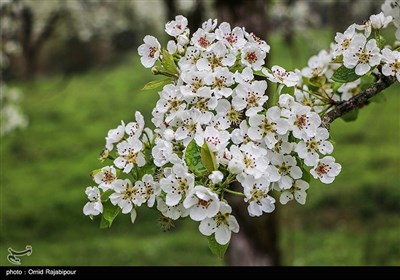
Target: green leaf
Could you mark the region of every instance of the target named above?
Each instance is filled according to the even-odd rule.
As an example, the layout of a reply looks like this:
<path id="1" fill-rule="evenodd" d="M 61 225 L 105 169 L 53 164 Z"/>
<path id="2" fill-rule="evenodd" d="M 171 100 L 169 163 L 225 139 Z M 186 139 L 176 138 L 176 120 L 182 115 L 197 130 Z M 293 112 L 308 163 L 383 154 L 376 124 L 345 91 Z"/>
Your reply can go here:
<path id="1" fill-rule="evenodd" d="M 358 109 L 355 109 L 347 113 L 341 117 L 344 121 L 349 122 L 355 121 L 357 119 L 359 111 Z"/>
<path id="2" fill-rule="evenodd" d="M 105 228 L 110 228 L 114 220 L 120 211 L 120 208 L 116 205 L 114 206 L 109 200 L 104 203 L 103 204 L 103 211 L 102 218 L 100 224 L 100 228 L 104 229 Z"/>
<path id="3" fill-rule="evenodd" d="M 275 89 L 271 89 L 268 94 L 269 97 L 267 102 L 268 108 L 278 105 L 279 97 L 279 91 L 278 87 Z"/>
<path id="4" fill-rule="evenodd" d="M 343 85 L 343 83 L 337 82 L 333 82 L 332 88 L 334 92 L 337 92 L 339 88 Z"/>
<path id="5" fill-rule="evenodd" d="M 201 157 L 201 151 L 200 147 L 196 144 L 195 140 L 192 140 L 187 147 L 185 157 L 185 161 L 190 171 L 199 176 L 202 176 L 207 174 L 208 172 L 204 165 L 203 165 Z"/>
<path id="6" fill-rule="evenodd" d="M 264 77 L 266 78 L 266 75 L 260 70 L 256 71 L 253 71 L 253 74 L 257 76 Z"/>
<path id="7" fill-rule="evenodd" d="M 178 74 L 178 72 L 177 67 L 175 63 L 172 55 L 165 49 L 163 49 L 162 52 L 162 59 L 161 63 L 164 68 L 168 73 L 173 74 Z"/>
<path id="8" fill-rule="evenodd" d="M 203 165 L 210 173 L 215 170 L 217 169 L 215 154 L 211 151 L 210 150 L 206 142 L 205 141 L 201 148 L 201 161 Z"/>
<path id="9" fill-rule="evenodd" d="M 144 175 L 147 174 L 154 175 L 157 167 L 154 165 L 153 161 L 139 168 L 138 169 L 138 179 L 141 180 Z"/>
<path id="10" fill-rule="evenodd" d="M 162 87 L 167 84 L 168 84 L 172 82 L 172 79 L 170 78 L 165 78 L 167 79 L 157 80 L 151 81 L 145 85 L 142 89 L 143 90 L 153 90 Z"/>
<path id="11" fill-rule="evenodd" d="M 303 166 L 302 171 L 302 175 L 301 179 L 308 183 L 310 183 L 311 177 L 310 172 L 309 174 L 309 170 L 306 170 Z"/>
<path id="12" fill-rule="evenodd" d="M 342 65 L 336 70 L 332 77 L 332 80 L 337 81 L 335 82 L 345 83 L 353 81 L 358 79 L 361 76 L 358 76 L 355 72 L 355 68 L 351 69 L 346 68 L 344 65 Z"/>
<path id="13" fill-rule="evenodd" d="M 212 235 L 207 237 L 208 241 L 208 245 L 212 253 L 218 257 L 218 258 L 223 259 L 226 251 L 229 246 L 229 241 L 227 244 L 223 245 L 219 244 L 215 239 L 215 237 L 213 233 Z"/>
<path id="14" fill-rule="evenodd" d="M 111 189 L 110 189 L 108 190 L 103 193 L 102 193 L 101 197 L 101 201 L 104 202 L 106 202 L 109 198 L 109 196 L 115 191 Z"/>

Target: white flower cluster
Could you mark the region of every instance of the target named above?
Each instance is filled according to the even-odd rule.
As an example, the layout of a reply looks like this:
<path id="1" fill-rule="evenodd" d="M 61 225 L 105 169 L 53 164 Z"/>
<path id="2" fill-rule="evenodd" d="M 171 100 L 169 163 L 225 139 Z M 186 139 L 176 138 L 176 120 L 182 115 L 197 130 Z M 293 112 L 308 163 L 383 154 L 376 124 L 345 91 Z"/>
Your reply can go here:
<path id="1" fill-rule="evenodd" d="M 85 215 L 97 215 L 103 212 L 103 202 L 108 200 L 125 214 L 131 213 L 132 223 L 136 217 L 136 208 L 143 204 L 158 209 L 164 218 L 174 220 L 188 216 L 199 223 L 199 231 L 206 236 L 213 236 L 220 245 L 228 244 L 232 232 L 239 232 L 239 227 L 229 204 L 229 195 L 240 195 L 248 205 L 248 215 L 257 216 L 274 211 L 275 205 L 274 191 L 279 194 L 279 200 L 283 205 L 294 199 L 301 204 L 305 204 L 310 175 L 326 184 L 332 183 L 341 170 L 341 165 L 330 155 L 333 151 L 328 130 L 322 126 L 321 116 L 336 104 L 333 95 L 343 96 L 350 83 L 344 83 L 340 89 L 333 90 L 331 77 L 340 64 L 331 63 L 333 59 L 342 55 L 345 67 L 355 67 L 357 75 L 362 75 L 381 62 L 381 57 L 385 57 L 382 70 L 385 75 L 387 67 L 399 69 L 391 66 L 398 53 L 385 48 L 381 53 L 374 38 L 367 41 L 367 28 L 363 28 L 365 34 L 356 33 L 357 26 L 352 26 L 343 34 L 338 34 L 331 51 L 323 51 L 311 59 L 303 70 L 288 71 L 278 65 L 269 69 L 264 66 L 264 61 L 271 48 L 268 44 L 243 28 L 233 27 L 225 22 L 217 26 L 216 20 L 208 20 L 190 36 L 187 19 L 178 15 L 174 20 L 167 23 L 165 31 L 175 39 L 168 42 L 167 49 L 163 49 L 156 38 L 148 35 L 138 50 L 143 66 L 171 78 L 159 93 L 160 98 L 152 112 L 153 131 L 145 127 L 143 116 L 137 111 L 135 115 L 135 122 L 121 124 L 108 132 L 102 159 L 112 159 L 114 163 L 93 172 L 93 178 L 98 187 L 88 187 L 86 192 L 90 201 L 84 207 Z M 385 27 L 392 19 L 380 13 L 371 19 L 373 29 Z M 267 81 L 277 85 L 277 91 L 269 96 L 267 92 Z M 240 182 L 240 189 L 233 187 L 234 182 Z"/>

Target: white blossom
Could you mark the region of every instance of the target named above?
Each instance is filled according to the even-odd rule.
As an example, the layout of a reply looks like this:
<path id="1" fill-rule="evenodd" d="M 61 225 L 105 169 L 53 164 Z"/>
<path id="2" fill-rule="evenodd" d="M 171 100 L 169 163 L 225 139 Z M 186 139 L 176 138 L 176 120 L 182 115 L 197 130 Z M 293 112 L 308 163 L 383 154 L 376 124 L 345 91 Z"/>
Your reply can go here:
<path id="1" fill-rule="evenodd" d="M 203 186 L 199 185 L 193 188 L 188 194 L 183 203 L 184 207 L 189 210 L 189 214 L 191 218 L 195 221 L 200 221 L 206 218 L 212 218 L 218 213 L 219 209 L 219 199 L 217 194 L 213 192 L 209 189 Z"/>
<path id="2" fill-rule="evenodd" d="M 112 166 L 105 166 L 93 173 L 93 179 L 99 186 L 103 191 L 106 191 L 113 188 L 113 184 L 116 180 L 117 178 L 117 174 L 116 169 Z"/>
<path id="3" fill-rule="evenodd" d="M 384 63 L 382 67 L 382 73 L 386 76 L 395 76 L 398 81 L 400 81 L 400 52 L 395 50 L 393 51 L 385 47 L 382 51 L 382 59 Z"/>
<path id="4" fill-rule="evenodd" d="M 227 244 L 230 240 L 232 232 L 237 233 L 239 232 L 239 226 L 235 217 L 231 214 L 232 210 L 230 206 L 226 203 L 220 200 L 219 210 L 218 214 L 212 218 L 207 218 L 201 221 L 199 226 L 199 230 L 203 235 L 208 236 L 212 235 L 214 232 L 216 241 L 220 244 L 223 245 Z"/>
<path id="5" fill-rule="evenodd" d="M 144 44 L 140 45 L 138 48 L 138 52 L 141 57 L 141 62 L 143 66 L 147 68 L 151 68 L 155 63 L 159 57 L 160 55 L 161 46 L 157 39 L 153 36 L 148 35 L 144 37 Z"/>
<path id="6" fill-rule="evenodd" d="M 256 216 L 261 216 L 263 212 L 270 213 L 274 211 L 275 207 L 274 202 L 275 204 L 275 199 L 268 195 L 270 183 L 266 177 L 262 177 L 256 180 L 253 176 L 246 176 L 245 179 L 240 181 L 243 187 L 246 198 L 244 200 L 249 204 L 248 209 L 249 215 L 253 217 Z"/>
<path id="7" fill-rule="evenodd" d="M 337 163 L 335 163 L 335 159 L 333 157 L 329 156 L 325 156 L 325 157 L 318 161 L 318 163 L 310 170 L 310 174 L 316 179 L 319 179 L 322 183 L 329 184 L 333 182 L 336 176 L 340 173 L 341 169 L 341 165 Z"/>
<path id="8" fill-rule="evenodd" d="M 103 212 L 103 206 L 101 200 L 101 195 L 99 189 L 96 187 L 87 187 L 85 192 L 89 200 L 85 205 L 83 209 L 84 216 L 85 215 L 91 215 L 95 216 Z"/>
<path id="9" fill-rule="evenodd" d="M 302 180 L 296 180 L 290 189 L 283 191 L 280 196 L 280 203 L 284 205 L 295 198 L 297 202 L 303 205 L 305 204 L 307 195 L 306 191 L 309 187 L 308 183 Z"/>

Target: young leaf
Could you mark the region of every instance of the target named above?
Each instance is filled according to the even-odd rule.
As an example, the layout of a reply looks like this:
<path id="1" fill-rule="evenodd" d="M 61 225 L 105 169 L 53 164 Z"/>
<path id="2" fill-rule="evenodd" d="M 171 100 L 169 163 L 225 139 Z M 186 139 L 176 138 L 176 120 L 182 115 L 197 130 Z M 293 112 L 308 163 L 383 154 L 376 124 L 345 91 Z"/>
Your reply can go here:
<path id="1" fill-rule="evenodd" d="M 108 201 L 109 200 L 109 196 L 114 192 L 112 189 L 110 189 L 108 190 L 103 193 L 102 193 L 101 197 L 101 201 L 104 202 Z"/>
<path id="2" fill-rule="evenodd" d="M 345 114 L 341 117 L 344 121 L 348 122 L 355 121 L 357 119 L 359 110 L 357 109 L 355 109 Z"/>
<path id="3" fill-rule="evenodd" d="M 103 211 L 102 218 L 100 224 L 100 228 L 104 229 L 105 228 L 110 228 L 112 224 L 113 221 L 116 217 L 120 211 L 120 209 L 116 204 L 115 206 L 109 201 L 105 201 L 107 202 L 103 203 Z"/>
<path id="4" fill-rule="evenodd" d="M 196 144 L 195 140 L 192 140 L 187 147 L 185 157 L 185 161 L 187 165 L 189 170 L 199 176 L 206 175 L 208 172 L 202 162 L 201 155 L 200 147 Z"/>
<path id="5" fill-rule="evenodd" d="M 358 79 L 361 76 L 359 76 L 355 73 L 355 69 L 349 69 L 342 65 L 336 70 L 332 77 L 332 80 L 337 81 L 335 82 L 345 83 L 353 81 Z"/>
<path id="6" fill-rule="evenodd" d="M 208 241 L 208 245 L 212 253 L 218 257 L 218 258 L 223 259 L 226 251 L 229 246 L 229 241 L 227 244 L 223 245 L 219 244 L 215 239 L 215 237 L 213 233 L 212 235 L 207 237 Z"/>
<path id="7" fill-rule="evenodd" d="M 210 150 L 206 142 L 205 141 L 201 148 L 201 161 L 203 165 L 210 173 L 215 170 L 217 169 L 216 159 L 214 153 L 211 151 Z"/>
<path id="8" fill-rule="evenodd" d="M 159 88 L 164 86 L 164 85 L 168 84 L 172 82 L 172 79 L 170 78 L 165 78 L 167 79 L 157 80 L 151 81 L 145 85 L 142 89 L 143 90 L 151 90 Z"/>
<path id="9" fill-rule="evenodd" d="M 162 65 L 167 72 L 171 74 L 178 74 L 178 72 L 177 67 L 175 63 L 172 55 L 165 49 L 163 49 L 162 52 Z"/>

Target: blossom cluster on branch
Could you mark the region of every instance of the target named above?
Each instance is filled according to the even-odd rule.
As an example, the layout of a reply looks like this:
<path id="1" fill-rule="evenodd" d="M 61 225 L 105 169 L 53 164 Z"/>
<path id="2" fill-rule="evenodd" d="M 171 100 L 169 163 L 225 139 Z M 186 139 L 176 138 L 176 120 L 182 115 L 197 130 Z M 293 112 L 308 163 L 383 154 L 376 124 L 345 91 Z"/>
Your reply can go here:
<path id="1" fill-rule="evenodd" d="M 333 148 L 328 130 L 324 126 L 321 118 L 342 103 L 374 84 L 380 75 L 393 76 L 400 82 L 400 53 L 385 44 L 380 31 L 393 22 L 393 17 L 381 13 L 373 16 L 362 25 L 353 24 L 343 33 L 338 33 L 331 47 L 310 58 L 306 67 L 300 70 L 289 71 L 280 66 L 265 67 L 265 59 L 270 51 L 270 46 L 254 34 L 225 22 L 218 25 L 216 20 L 207 20 L 194 34 L 189 33 L 187 18 L 179 16 L 165 25 L 165 32 L 174 38 L 163 49 L 155 37 L 148 35 L 138 50 L 143 66 L 167 78 L 150 82 L 144 89 L 153 89 L 163 86 L 152 114 L 153 131 L 146 126 L 141 112 L 135 112 L 135 121 L 121 124 L 108 132 L 101 160 L 111 160 L 112 163 L 94 171 L 92 175 L 96 185 L 85 189 L 90 201 L 83 207 L 84 214 L 92 216 L 102 214 L 101 227 L 109 227 L 119 212 L 130 215 L 133 223 L 136 218 L 136 209 L 143 205 L 159 210 L 165 224 L 188 216 L 199 223 L 199 231 L 209 237 L 211 246 L 227 246 L 232 234 L 240 230 L 229 203 L 229 195 L 240 195 L 248 205 L 249 216 L 257 216 L 274 211 L 277 198 L 282 205 L 294 200 L 301 204 L 305 204 L 311 177 L 327 184 L 331 184 L 342 169 L 332 156 Z M 242 187 L 240 191 L 232 188 L 233 182 L 239 182 Z"/>

